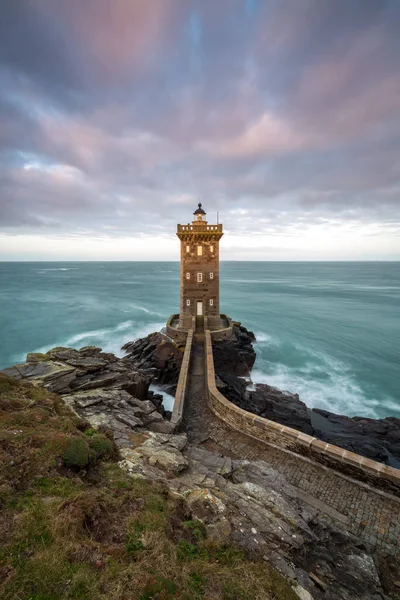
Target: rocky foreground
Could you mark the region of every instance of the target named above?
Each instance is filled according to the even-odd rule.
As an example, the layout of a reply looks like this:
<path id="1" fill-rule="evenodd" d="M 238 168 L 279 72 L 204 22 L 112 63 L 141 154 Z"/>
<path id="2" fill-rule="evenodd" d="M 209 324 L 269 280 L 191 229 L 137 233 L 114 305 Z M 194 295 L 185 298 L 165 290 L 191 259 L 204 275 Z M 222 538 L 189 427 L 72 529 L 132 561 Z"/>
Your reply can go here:
<path id="1" fill-rule="evenodd" d="M 45 354 L 30 354 L 24 364 L 5 369 L 2 374 L 23 382 L 27 381 L 59 395 L 67 406 L 94 430 L 109 428 L 120 453 L 120 465 L 131 478 L 141 478 L 164 486 L 172 496 L 183 503 L 189 519 L 202 523 L 203 537 L 220 548 L 234 546 L 278 569 L 290 584 L 291 591 L 281 595 L 264 595 L 267 598 L 299 598 L 306 600 L 361 600 L 399 598 L 400 569 L 395 557 L 377 553 L 319 511 L 299 499 L 296 489 L 279 473 L 264 462 L 227 457 L 219 448 L 190 442 L 185 434 L 174 434 L 168 415 L 162 405 L 162 397 L 148 390 L 151 383 L 161 383 L 173 391 L 178 379 L 184 349 L 161 333 L 155 333 L 123 347 L 127 355 L 121 359 L 92 346 L 80 349 L 56 348 Z M 310 412 L 298 397 L 269 387 L 257 385 L 250 391 L 246 382 L 256 357 L 253 346 L 254 336 L 243 327 L 235 326 L 233 341 L 216 343 L 214 348 L 218 387 L 233 402 L 244 408 L 314 435 L 319 431 Z M 398 458 L 399 420 L 383 419 L 381 429 L 375 424 L 375 439 L 363 442 L 366 448 L 378 448 L 381 460 L 390 455 Z M 365 432 L 372 421 L 343 418 L 342 432 L 344 443 L 355 444 L 350 448 L 357 453 L 364 445 L 351 433 L 362 421 Z M 202 595 L 197 592 L 187 598 L 211 598 L 238 599 L 265 598 L 261 595 Z M 391 432 L 385 439 L 383 433 L 385 426 Z"/>

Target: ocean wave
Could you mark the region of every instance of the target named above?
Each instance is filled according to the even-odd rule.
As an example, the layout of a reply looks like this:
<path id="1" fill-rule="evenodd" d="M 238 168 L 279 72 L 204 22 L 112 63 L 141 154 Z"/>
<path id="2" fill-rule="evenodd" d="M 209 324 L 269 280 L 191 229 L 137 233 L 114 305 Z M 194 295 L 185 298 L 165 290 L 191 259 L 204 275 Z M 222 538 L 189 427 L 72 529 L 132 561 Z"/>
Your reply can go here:
<path id="1" fill-rule="evenodd" d="M 256 339 L 256 343 L 259 344 L 272 344 L 276 343 L 276 341 L 274 337 L 264 332 L 256 331 L 254 333 Z"/>
<path id="2" fill-rule="evenodd" d="M 162 317 L 163 315 L 160 313 L 147 308 L 140 305 L 134 304 L 135 303 L 130 303 L 130 307 L 135 308 L 133 309 L 139 310 L 147 314 L 152 315 L 158 316 Z"/>
<path id="3" fill-rule="evenodd" d="M 43 268 L 36 271 L 39 273 L 41 273 L 49 271 L 64 271 L 77 270 L 77 268 Z"/>
<path id="4" fill-rule="evenodd" d="M 45 353 L 52 348 L 57 346 L 70 347 L 78 349 L 87 345 L 93 345 L 101 347 L 104 352 L 112 353 L 121 358 L 124 354 L 121 348 L 125 343 L 139 339 L 146 336 L 155 331 L 160 331 L 165 324 L 164 322 L 153 322 L 149 323 L 137 322 L 129 320 L 119 323 L 115 327 L 88 331 L 80 333 L 33 350 L 33 352 Z M 25 361 L 26 353 L 16 356 L 14 362 L 21 362 Z"/>
<path id="5" fill-rule="evenodd" d="M 284 365 L 276 365 L 270 373 L 255 370 L 252 374 L 253 383 L 265 383 L 281 390 L 299 394 L 300 399 L 310 408 L 318 408 L 339 414 L 345 414 L 349 416 L 363 416 L 371 418 L 379 418 L 376 409 L 382 404 L 377 400 L 367 399 L 359 385 L 348 375 L 335 372 L 329 375 L 326 381 L 314 379 L 309 374 L 296 371 Z"/>
<path id="6" fill-rule="evenodd" d="M 299 394 L 301 400 L 310 408 L 318 408 L 350 416 L 363 416 L 371 418 L 379 418 L 382 406 L 390 406 L 390 398 L 374 398 L 373 393 L 367 392 L 358 382 L 350 367 L 346 364 L 321 350 L 311 348 L 307 345 L 293 340 L 278 340 L 265 333 L 265 341 L 261 341 L 261 347 L 257 359 L 256 367 L 253 371 L 251 377 L 253 384 L 260 383 L 265 383 L 281 390 Z M 393 415 L 393 405 L 390 411 Z M 265 344 L 266 350 L 262 351 Z"/>

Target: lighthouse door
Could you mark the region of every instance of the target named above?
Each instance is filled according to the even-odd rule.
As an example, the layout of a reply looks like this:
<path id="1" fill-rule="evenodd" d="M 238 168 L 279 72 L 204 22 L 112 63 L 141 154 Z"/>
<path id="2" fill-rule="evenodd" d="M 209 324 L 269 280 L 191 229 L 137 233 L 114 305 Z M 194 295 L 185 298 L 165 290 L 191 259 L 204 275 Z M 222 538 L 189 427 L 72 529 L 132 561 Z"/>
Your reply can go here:
<path id="1" fill-rule="evenodd" d="M 197 316 L 202 316 L 203 314 L 203 305 L 202 301 L 197 301 Z"/>

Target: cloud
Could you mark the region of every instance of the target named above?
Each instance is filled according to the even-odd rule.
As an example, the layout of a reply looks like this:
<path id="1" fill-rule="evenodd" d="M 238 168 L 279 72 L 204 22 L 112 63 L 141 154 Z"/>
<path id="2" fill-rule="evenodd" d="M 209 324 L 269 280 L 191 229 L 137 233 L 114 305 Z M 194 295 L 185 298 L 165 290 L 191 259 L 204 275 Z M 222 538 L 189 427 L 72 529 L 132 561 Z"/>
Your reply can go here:
<path id="1" fill-rule="evenodd" d="M 157 0 L 146 3 L 138 0 L 94 1 L 15 0 L 4 7 L 0 27 L 0 230 L 8 236 L 35 235 L 124 239 L 155 232 L 160 240 L 173 235 L 176 223 L 189 220 L 199 198 L 214 217 L 217 209 L 232 236 L 268 236 L 292 238 L 300 231 L 333 231 L 350 223 L 352 231 L 393 236 L 393 247 L 398 244 L 400 169 L 400 72 L 396 58 L 400 52 L 400 43 L 395 24 L 400 14 L 397 1 L 351 0 L 340 7 L 334 0 L 322 3 L 311 0 L 250 2 Z M 281 243 L 283 257 L 292 247 Z M 268 243 L 258 249 L 268 253 Z"/>

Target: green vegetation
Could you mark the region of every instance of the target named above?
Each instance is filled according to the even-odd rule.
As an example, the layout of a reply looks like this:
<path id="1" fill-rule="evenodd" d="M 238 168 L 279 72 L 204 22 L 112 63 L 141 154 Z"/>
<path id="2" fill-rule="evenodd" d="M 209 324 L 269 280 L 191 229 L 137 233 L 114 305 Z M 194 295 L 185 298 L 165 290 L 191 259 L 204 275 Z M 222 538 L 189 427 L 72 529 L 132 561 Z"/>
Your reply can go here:
<path id="1" fill-rule="evenodd" d="M 66 446 L 63 457 L 63 461 L 65 466 L 78 470 L 85 467 L 89 464 L 89 446 L 87 442 L 83 439 L 79 437 L 72 437 L 67 441 Z"/>
<path id="2" fill-rule="evenodd" d="M 202 522 L 188 519 L 183 502 L 171 497 L 164 486 L 139 479 L 132 479 L 116 465 L 117 453 L 107 431 L 98 432 L 72 414 L 58 397 L 44 390 L 0 376 L 0 597 L 4 600 L 200 600 L 269 600 L 296 600 L 295 595 L 286 581 L 263 562 L 247 556 L 242 551 L 230 546 L 219 546 L 207 539 L 206 530 Z"/>

